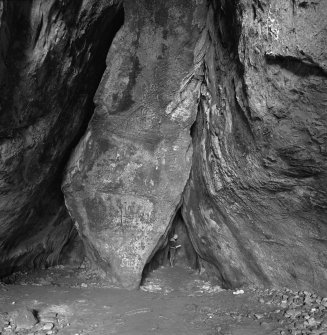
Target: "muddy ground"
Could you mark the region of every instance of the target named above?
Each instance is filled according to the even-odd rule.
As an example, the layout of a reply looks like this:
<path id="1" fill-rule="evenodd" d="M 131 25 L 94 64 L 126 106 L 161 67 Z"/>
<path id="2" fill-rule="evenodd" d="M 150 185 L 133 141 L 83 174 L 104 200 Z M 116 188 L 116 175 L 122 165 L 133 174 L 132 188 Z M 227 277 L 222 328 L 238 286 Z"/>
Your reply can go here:
<path id="1" fill-rule="evenodd" d="M 146 278 L 140 290 L 132 292 L 117 288 L 114 284 L 105 281 L 95 273 L 87 270 L 58 267 L 31 273 L 19 273 L 6 279 L 6 283 L 0 285 L 0 334 L 15 334 L 33 335 L 68 334 L 76 335 L 95 334 L 144 335 L 149 334 L 172 335 L 176 334 L 199 335 L 258 335 L 281 334 L 327 334 L 327 321 L 326 316 L 327 300 L 309 292 L 293 292 L 289 290 L 280 290 L 248 288 L 243 291 L 224 290 L 213 283 L 205 280 L 204 276 L 193 270 L 182 266 L 158 268 Z"/>

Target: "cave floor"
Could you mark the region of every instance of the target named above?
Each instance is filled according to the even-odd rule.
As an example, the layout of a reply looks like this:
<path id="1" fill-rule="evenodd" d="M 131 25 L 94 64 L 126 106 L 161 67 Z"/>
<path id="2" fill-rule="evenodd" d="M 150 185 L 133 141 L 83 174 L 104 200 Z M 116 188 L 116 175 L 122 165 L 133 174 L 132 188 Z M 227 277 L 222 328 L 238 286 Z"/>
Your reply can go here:
<path id="1" fill-rule="evenodd" d="M 294 321 L 283 316 L 289 306 L 279 306 L 287 293 L 291 297 L 295 294 L 273 290 L 245 289 L 243 294 L 223 289 L 205 280 L 196 271 L 180 266 L 172 268 L 160 268 L 149 274 L 139 291 L 126 291 L 98 279 L 87 271 L 58 267 L 46 270 L 40 270 L 32 274 L 20 274 L 15 276 L 15 284 L 0 284 L 0 334 L 26 334 L 30 335 L 71 334 L 75 335 L 94 334 L 147 335 L 145 334 L 232 335 L 304 334 L 325 334 L 322 329 L 313 333 L 305 327 L 296 334 L 289 326 Z M 36 320 L 29 325 L 25 326 L 28 311 L 33 311 Z M 24 315 L 19 319 L 19 312 Z"/>

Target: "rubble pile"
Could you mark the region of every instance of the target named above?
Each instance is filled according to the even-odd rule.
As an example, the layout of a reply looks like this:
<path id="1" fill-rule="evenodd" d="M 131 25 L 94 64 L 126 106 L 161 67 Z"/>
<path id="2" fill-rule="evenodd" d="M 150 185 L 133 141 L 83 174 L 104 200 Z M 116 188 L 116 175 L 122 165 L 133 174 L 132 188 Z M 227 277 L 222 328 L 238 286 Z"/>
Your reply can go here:
<path id="1" fill-rule="evenodd" d="M 327 297 L 321 297 L 317 294 L 305 291 L 294 291 L 287 289 L 283 291 L 270 290 L 268 295 L 265 298 L 261 297 L 258 301 L 270 305 L 277 305 L 279 309 L 276 309 L 267 315 L 254 314 L 254 318 L 261 319 L 266 315 L 271 319 L 275 319 L 281 326 L 280 335 L 312 335 L 327 335 Z"/>
<path id="2" fill-rule="evenodd" d="M 11 312 L 5 313 L 0 313 L 0 334 L 3 335 L 50 335 L 58 333 L 59 330 L 69 326 L 66 316 L 63 315 L 54 309 L 52 308 L 47 308 L 40 311 L 39 312 L 35 310 L 27 308 L 20 308 Z"/>

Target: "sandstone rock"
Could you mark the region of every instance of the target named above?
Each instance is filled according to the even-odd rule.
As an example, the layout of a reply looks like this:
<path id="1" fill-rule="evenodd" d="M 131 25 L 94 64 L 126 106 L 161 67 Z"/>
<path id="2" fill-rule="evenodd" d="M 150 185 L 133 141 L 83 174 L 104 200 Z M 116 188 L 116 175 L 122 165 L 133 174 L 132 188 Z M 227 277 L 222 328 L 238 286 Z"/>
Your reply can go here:
<path id="1" fill-rule="evenodd" d="M 10 319 L 13 321 L 10 323 L 14 325 L 16 330 L 30 329 L 34 327 L 34 325 L 38 322 L 34 315 L 32 311 L 26 308 L 22 308 L 16 311 L 15 311 L 10 314 Z"/>
<path id="2" fill-rule="evenodd" d="M 204 1 L 188 1 L 162 0 L 150 4 L 147 0 L 133 1 L 124 2 L 125 14 L 124 25 L 112 44 L 107 60 L 107 68 L 95 97 L 96 109 L 87 131 L 71 158 L 63 185 L 67 207 L 87 245 L 89 256 L 109 274 L 114 274 L 125 288 L 135 288 L 139 286 L 144 266 L 162 245 L 167 236 L 171 222 L 178 208 L 191 169 L 192 149 L 190 130 L 196 118 L 203 70 L 201 61 L 203 44 L 200 33 L 206 18 Z"/>
<path id="3" fill-rule="evenodd" d="M 48 331 L 52 329 L 53 329 L 54 325 L 53 323 L 47 322 L 49 323 L 45 323 L 42 327 L 43 330 Z"/>

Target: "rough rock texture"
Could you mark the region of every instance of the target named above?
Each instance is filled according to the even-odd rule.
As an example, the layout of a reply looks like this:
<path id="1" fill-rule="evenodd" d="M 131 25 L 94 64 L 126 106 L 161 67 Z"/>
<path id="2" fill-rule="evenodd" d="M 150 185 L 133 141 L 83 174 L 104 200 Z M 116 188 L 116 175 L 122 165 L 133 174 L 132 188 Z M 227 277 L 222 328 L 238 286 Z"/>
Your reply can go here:
<path id="1" fill-rule="evenodd" d="M 184 1 L 166 0 L 156 1 L 124 1 L 125 22 L 122 30 L 117 34 L 107 58 L 107 68 L 95 97 L 96 109 L 83 140 L 79 144 L 69 164 L 63 188 L 68 209 L 78 224 L 78 228 L 94 260 L 101 265 L 107 273 L 111 272 L 127 288 L 138 288 L 144 267 L 155 252 L 162 245 L 177 209 L 190 172 L 192 156 L 190 129 L 196 118 L 202 67 L 200 67 L 201 47 L 197 42 L 204 25 L 206 3 L 202 1 Z"/>
<path id="2" fill-rule="evenodd" d="M 105 67 L 104 59 L 114 34 L 123 23 L 123 13 L 118 4 L 108 0 L 65 1 L 61 0 L 2 1 L 0 8 L 0 276 L 24 265 L 52 264 L 71 257 L 62 254 L 63 249 L 74 255 L 80 246 L 72 222 L 66 213 L 60 189 L 63 168 L 72 149 L 86 130 L 69 162 L 63 185 L 66 203 L 91 260 L 118 279 L 125 287 L 134 288 L 139 285 L 144 267 L 165 244 L 168 236 L 174 229 L 173 219 L 180 206 L 187 233 L 198 256 L 191 255 L 195 265 L 199 263 L 227 287 L 237 287 L 247 284 L 287 286 L 297 289 L 313 289 L 327 294 L 327 113 L 327 8 L 324 0 L 124 0 L 125 23 L 115 39 L 107 57 L 106 69 L 95 97 L 96 109 L 87 129 L 86 125 L 93 111 L 92 100 Z"/>
<path id="3" fill-rule="evenodd" d="M 227 287 L 235 287 L 248 283 L 306 288 L 327 292 L 327 218 L 326 214 L 327 158 L 327 28 L 326 24 L 327 10 L 325 1 L 245 1 L 216 1 L 210 7 L 208 15 L 208 30 L 203 32 L 208 40 L 205 61 L 206 73 L 193 140 L 194 152 L 191 177 L 184 195 L 182 212 L 195 248 L 200 256 L 214 265 L 221 280 Z"/>
<path id="4" fill-rule="evenodd" d="M 1 92 L 0 105 L 0 277 L 22 266 L 50 265 L 59 261 L 61 251 L 72 238 L 75 242 L 76 234 L 72 231 L 73 224 L 67 213 L 60 188 L 61 182 L 61 173 L 71 148 L 79 138 L 93 110 L 92 98 L 105 68 L 105 57 L 114 34 L 124 18 L 119 6 L 111 1 L 99 1 L 29 0 L 23 1 L 1 0 L 0 5 L 0 88 Z"/>

